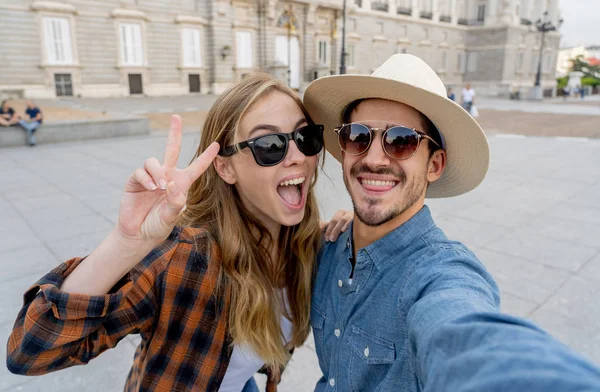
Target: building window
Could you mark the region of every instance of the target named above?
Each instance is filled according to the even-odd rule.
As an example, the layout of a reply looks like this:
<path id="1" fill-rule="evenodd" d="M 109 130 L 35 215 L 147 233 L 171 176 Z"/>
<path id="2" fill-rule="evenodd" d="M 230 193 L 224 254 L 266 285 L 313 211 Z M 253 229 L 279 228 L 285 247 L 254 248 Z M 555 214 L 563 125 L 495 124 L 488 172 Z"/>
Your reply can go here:
<path id="1" fill-rule="evenodd" d="M 144 62 L 142 39 L 141 30 L 141 24 L 136 24 L 122 23 L 120 26 L 121 57 L 122 65 L 133 66 L 142 66 Z"/>
<path id="2" fill-rule="evenodd" d="M 440 69 L 442 70 L 446 70 L 447 64 L 447 53 L 446 51 L 442 51 L 441 54 L 441 60 Z"/>
<path id="3" fill-rule="evenodd" d="M 384 34 L 384 23 L 382 22 L 377 22 L 377 30 L 379 34 Z"/>
<path id="4" fill-rule="evenodd" d="M 423 31 L 424 35 L 424 39 L 427 40 L 430 38 L 430 32 L 429 28 L 424 28 Z"/>
<path id="5" fill-rule="evenodd" d="M 537 54 L 532 54 L 531 60 L 531 71 L 532 73 L 536 73 L 538 68 L 538 61 L 539 55 Z"/>
<path id="6" fill-rule="evenodd" d="M 73 56 L 69 20 L 64 18 L 45 17 L 43 21 L 47 63 L 51 65 L 64 65 L 73 64 Z"/>
<path id="7" fill-rule="evenodd" d="M 236 62 L 237 68 L 252 68 L 253 64 L 252 36 L 252 33 L 247 31 L 238 31 L 236 34 Z"/>
<path id="8" fill-rule="evenodd" d="M 461 73 L 465 73 L 466 71 L 466 56 L 464 52 L 459 52 L 457 56 L 457 71 Z"/>
<path id="9" fill-rule="evenodd" d="M 56 96 L 73 96 L 72 81 L 71 74 L 54 74 Z"/>
<path id="10" fill-rule="evenodd" d="M 518 56 L 517 65 L 517 72 L 521 72 L 523 71 L 524 61 L 524 52 L 519 52 Z"/>
<path id="11" fill-rule="evenodd" d="M 388 12 L 389 10 L 389 4 L 388 0 L 373 0 L 371 4 L 372 11 L 373 10 L 377 11 Z"/>
<path id="12" fill-rule="evenodd" d="M 470 74 L 471 73 L 477 72 L 478 65 L 477 62 L 478 58 L 477 57 L 477 53 L 473 52 L 469 52 L 467 56 L 467 70 Z"/>
<path id="13" fill-rule="evenodd" d="M 189 87 L 189 92 L 192 93 L 199 93 L 201 90 L 201 86 L 200 75 L 198 74 L 190 74 L 188 75 Z"/>
<path id="14" fill-rule="evenodd" d="M 128 74 L 129 85 L 130 93 L 131 95 L 142 94 L 143 94 L 143 82 L 142 75 L 140 74 Z"/>
<path id="15" fill-rule="evenodd" d="M 479 4 L 477 8 L 477 21 L 480 22 L 484 22 L 485 18 L 486 5 L 484 4 Z"/>
<path id="16" fill-rule="evenodd" d="M 354 3 L 360 8 L 362 8 L 363 4 L 362 0 L 354 0 Z"/>
<path id="17" fill-rule="evenodd" d="M 328 43 L 324 40 L 319 40 L 318 43 L 318 63 L 321 65 L 328 65 L 329 63 Z"/>
<path id="18" fill-rule="evenodd" d="M 349 67 L 355 67 L 355 43 L 349 43 L 347 47 L 346 54 L 346 62 Z"/>
<path id="19" fill-rule="evenodd" d="M 199 67 L 202 65 L 201 56 L 200 31 L 199 29 L 185 28 L 182 31 L 183 64 L 184 66 L 195 67 Z"/>

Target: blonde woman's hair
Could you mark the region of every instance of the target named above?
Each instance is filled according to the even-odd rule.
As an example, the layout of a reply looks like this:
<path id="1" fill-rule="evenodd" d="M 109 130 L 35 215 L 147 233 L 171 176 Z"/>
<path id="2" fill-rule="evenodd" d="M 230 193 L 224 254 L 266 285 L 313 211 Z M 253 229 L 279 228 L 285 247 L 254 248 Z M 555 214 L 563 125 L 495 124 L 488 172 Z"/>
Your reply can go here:
<path id="1" fill-rule="evenodd" d="M 230 292 L 229 331 L 234 344 L 247 344 L 272 368 L 283 365 L 289 358 L 288 348 L 284 346 L 280 318 L 282 314 L 290 318 L 293 324 L 292 337 L 288 346 L 297 347 L 303 344 L 309 334 L 309 319 L 314 268 L 320 241 L 318 208 L 314 196 L 314 181 L 310 185 L 303 220 L 297 225 L 290 227 L 282 226 L 279 238 L 272 238 L 267 230 L 244 206 L 234 185 L 230 185 L 221 179 L 212 165 L 190 188 L 185 209 L 181 217 L 181 224 L 204 227 L 214 236 L 219 248 L 222 276 L 221 284 Z M 238 141 L 239 124 L 244 115 L 262 98 L 275 91 L 283 92 L 291 97 L 302 110 L 308 122 L 312 122 L 302 103 L 294 91 L 267 74 L 254 73 L 248 75 L 221 95 L 209 111 L 204 124 L 200 145 L 194 159 L 215 140 L 223 147 Z M 277 261 L 272 259 L 271 251 L 274 245 L 279 248 Z M 289 311 L 285 307 L 282 293 L 286 293 Z M 256 170 L 262 170 L 257 164 Z"/>

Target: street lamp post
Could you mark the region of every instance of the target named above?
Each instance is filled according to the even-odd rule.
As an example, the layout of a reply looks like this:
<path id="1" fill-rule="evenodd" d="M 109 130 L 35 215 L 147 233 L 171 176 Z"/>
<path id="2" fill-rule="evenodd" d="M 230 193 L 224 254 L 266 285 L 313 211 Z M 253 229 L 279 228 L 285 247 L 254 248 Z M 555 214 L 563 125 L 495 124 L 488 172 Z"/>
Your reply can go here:
<path id="1" fill-rule="evenodd" d="M 538 65 L 535 81 L 534 85 L 532 98 L 536 100 L 543 100 L 543 90 L 541 86 L 541 80 L 543 56 L 543 52 L 545 44 L 545 37 L 546 33 L 552 31 L 556 31 L 564 21 L 560 18 L 557 25 L 553 25 L 551 21 L 548 18 L 548 11 L 543 12 L 543 18 L 538 19 L 535 23 L 535 26 L 538 32 L 541 32 L 541 40 Z"/>
<path id="2" fill-rule="evenodd" d="M 343 2 L 342 29 L 342 34 L 341 51 L 340 70 L 340 74 L 342 75 L 346 73 L 346 62 L 345 43 L 346 33 L 345 35 L 346 27 L 346 0 L 344 0 Z"/>

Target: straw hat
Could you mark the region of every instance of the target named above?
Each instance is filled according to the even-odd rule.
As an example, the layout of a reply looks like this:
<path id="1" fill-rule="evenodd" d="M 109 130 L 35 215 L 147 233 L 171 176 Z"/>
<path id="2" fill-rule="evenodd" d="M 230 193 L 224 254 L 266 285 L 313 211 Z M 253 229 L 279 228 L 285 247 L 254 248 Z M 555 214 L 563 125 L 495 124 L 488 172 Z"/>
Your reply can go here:
<path id="1" fill-rule="evenodd" d="M 477 187 L 485 177 L 489 166 L 489 146 L 485 135 L 481 128 L 471 115 L 455 102 L 447 98 L 445 86 L 435 72 L 421 59 L 409 54 L 395 54 L 370 75 L 341 75 L 324 77 L 314 81 L 309 85 L 304 95 L 304 103 L 313 120 L 326 126 L 324 135 L 326 148 L 341 163 L 342 155 L 334 129 L 342 123 L 341 117 L 344 110 L 349 104 L 358 99 L 373 98 L 387 99 L 409 105 L 428 117 L 440 132 L 447 155 L 447 164 L 441 177 L 429 185 L 426 196 L 430 198 L 436 198 L 456 196 L 470 191 Z"/>

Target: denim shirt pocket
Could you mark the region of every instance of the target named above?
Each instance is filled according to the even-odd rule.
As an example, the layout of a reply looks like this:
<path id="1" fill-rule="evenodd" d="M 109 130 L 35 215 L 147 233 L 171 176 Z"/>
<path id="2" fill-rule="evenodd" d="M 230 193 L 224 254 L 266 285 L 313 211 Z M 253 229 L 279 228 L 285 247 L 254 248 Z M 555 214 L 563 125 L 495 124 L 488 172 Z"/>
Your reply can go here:
<path id="1" fill-rule="evenodd" d="M 348 374 L 352 391 L 376 391 L 380 390 L 381 384 L 390 369 L 396 358 L 396 351 L 394 343 L 390 341 L 373 335 L 356 326 L 352 326 L 350 341 L 352 352 L 349 365 Z"/>
<path id="2" fill-rule="evenodd" d="M 324 334 L 324 328 L 326 317 L 324 312 L 318 306 L 313 303 L 311 306 L 310 318 L 310 322 L 312 329 L 315 346 L 315 348 L 320 361 L 322 357 L 324 364 L 328 360 L 323 356 Z"/>

